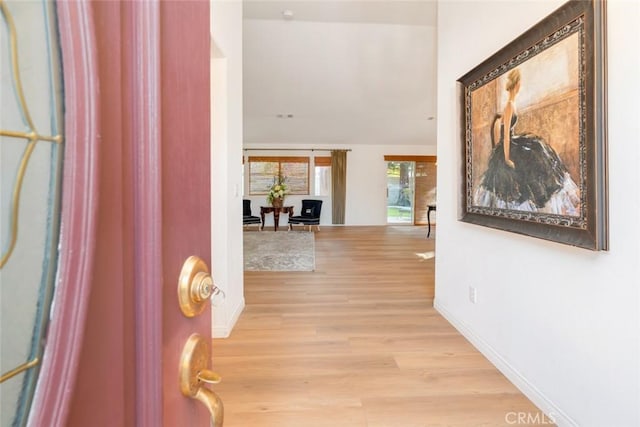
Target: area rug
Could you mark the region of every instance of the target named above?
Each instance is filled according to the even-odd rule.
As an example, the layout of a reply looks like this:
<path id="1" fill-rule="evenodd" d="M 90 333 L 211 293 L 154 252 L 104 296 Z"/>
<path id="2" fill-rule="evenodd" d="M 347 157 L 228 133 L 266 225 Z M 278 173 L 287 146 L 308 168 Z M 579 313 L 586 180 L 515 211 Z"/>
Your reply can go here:
<path id="1" fill-rule="evenodd" d="M 278 232 L 268 231 L 244 231 L 244 271 L 314 271 L 315 265 L 314 232 L 300 231 L 289 231 L 283 230 Z"/>

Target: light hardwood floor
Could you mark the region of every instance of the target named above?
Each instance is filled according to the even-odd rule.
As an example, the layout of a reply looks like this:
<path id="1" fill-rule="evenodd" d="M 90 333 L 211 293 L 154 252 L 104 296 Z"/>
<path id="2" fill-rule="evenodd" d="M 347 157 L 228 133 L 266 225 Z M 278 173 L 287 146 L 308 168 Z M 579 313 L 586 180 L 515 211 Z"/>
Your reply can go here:
<path id="1" fill-rule="evenodd" d="M 434 283 L 434 259 L 418 256 L 435 250 L 435 239 L 426 239 L 425 227 L 389 226 L 385 227 L 323 227 L 316 235 L 316 270 L 312 272 L 245 272 L 246 307 L 229 339 L 214 339 L 214 367 L 224 380 L 214 388 L 225 403 L 225 427 L 340 427 L 485 426 L 526 425 L 511 423 L 519 414 L 543 414 L 508 381 L 443 318 L 433 309 Z"/>

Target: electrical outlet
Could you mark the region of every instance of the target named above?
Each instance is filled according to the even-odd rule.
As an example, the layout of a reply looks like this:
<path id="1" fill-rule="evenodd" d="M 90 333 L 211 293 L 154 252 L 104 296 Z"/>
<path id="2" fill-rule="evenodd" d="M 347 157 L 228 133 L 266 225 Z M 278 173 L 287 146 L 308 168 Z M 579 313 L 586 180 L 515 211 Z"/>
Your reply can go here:
<path id="1" fill-rule="evenodd" d="M 477 291 L 475 287 L 471 286 L 469 286 L 469 301 L 474 304 L 476 304 L 477 300 Z"/>

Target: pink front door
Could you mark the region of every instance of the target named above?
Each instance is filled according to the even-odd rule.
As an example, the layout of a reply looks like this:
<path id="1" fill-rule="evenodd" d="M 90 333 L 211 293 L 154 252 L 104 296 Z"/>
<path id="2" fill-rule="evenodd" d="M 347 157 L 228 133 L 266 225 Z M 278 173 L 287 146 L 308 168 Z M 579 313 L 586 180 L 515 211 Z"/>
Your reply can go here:
<path id="1" fill-rule="evenodd" d="M 184 345 L 192 333 L 211 337 L 211 308 L 190 319 L 180 312 L 177 294 L 178 278 L 185 259 L 195 254 L 211 265 L 210 182 L 209 1 L 148 1 L 140 2 L 65 1 L 58 4 L 64 69 L 67 140 L 63 189 L 61 263 L 78 274 L 62 274 L 41 374 L 30 420 L 30 425 L 101 426 L 209 426 L 210 414 L 200 402 L 182 396 L 178 382 L 178 361 Z M 69 231 L 76 230 L 87 239 L 64 238 Z"/>

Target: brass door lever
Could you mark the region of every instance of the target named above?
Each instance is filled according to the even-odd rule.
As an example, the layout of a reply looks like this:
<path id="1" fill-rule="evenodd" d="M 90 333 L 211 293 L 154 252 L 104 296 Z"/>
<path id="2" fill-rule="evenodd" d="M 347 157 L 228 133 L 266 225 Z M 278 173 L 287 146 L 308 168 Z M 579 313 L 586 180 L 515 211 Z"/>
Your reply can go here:
<path id="1" fill-rule="evenodd" d="M 222 427 L 223 423 L 224 413 L 223 403 L 217 394 L 206 387 L 206 384 L 216 384 L 221 381 L 221 377 L 216 373 L 208 369 L 211 361 L 211 350 L 210 339 L 206 339 L 198 334 L 192 334 L 187 341 L 185 345 L 180 359 L 179 376 L 181 391 L 183 395 L 197 400 L 204 404 L 210 413 L 211 419 L 215 427 Z"/>

